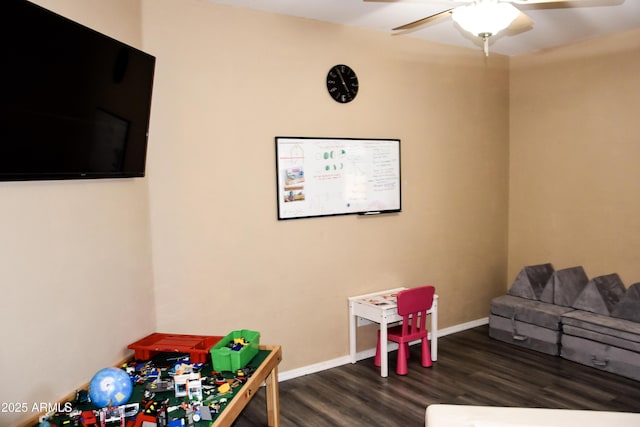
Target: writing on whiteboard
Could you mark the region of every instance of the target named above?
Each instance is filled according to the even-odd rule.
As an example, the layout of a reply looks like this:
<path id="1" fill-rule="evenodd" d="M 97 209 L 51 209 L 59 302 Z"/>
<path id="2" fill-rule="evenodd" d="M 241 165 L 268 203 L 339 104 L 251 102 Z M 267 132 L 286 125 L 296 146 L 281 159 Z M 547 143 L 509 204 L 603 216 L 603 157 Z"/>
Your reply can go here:
<path id="1" fill-rule="evenodd" d="M 400 140 L 276 137 L 276 146 L 278 185 L 278 209 L 279 219 L 354 213 L 400 211 Z"/>

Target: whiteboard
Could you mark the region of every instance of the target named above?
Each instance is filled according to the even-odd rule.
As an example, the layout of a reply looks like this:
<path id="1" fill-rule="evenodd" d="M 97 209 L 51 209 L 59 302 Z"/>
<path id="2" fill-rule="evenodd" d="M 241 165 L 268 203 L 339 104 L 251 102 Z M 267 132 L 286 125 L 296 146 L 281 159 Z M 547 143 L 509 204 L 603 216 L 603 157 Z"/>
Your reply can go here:
<path id="1" fill-rule="evenodd" d="M 376 214 L 401 211 L 400 150 L 400 140 L 396 139 L 317 138 L 304 137 L 276 137 L 276 152 L 278 220 L 334 215 L 357 214 Z"/>

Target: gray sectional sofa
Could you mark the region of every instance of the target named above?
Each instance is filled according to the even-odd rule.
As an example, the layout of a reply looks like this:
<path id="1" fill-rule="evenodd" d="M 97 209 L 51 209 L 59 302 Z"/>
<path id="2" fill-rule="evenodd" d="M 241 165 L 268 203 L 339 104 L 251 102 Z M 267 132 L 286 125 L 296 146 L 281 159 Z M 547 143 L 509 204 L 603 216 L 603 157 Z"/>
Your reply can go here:
<path id="1" fill-rule="evenodd" d="M 640 381 L 640 283 L 633 284 L 627 290 L 617 274 L 610 274 L 589 279 L 582 267 L 573 267 L 555 271 L 551 263 L 523 267 L 507 293 L 492 300 L 489 325 L 490 337 L 548 354 L 562 357 L 583 364 Z"/>

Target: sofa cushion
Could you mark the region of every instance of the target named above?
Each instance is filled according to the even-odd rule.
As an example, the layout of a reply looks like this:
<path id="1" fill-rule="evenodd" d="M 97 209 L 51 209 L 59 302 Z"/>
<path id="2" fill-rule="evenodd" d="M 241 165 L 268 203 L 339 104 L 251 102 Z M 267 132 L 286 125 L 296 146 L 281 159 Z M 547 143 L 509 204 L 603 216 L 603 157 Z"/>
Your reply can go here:
<path id="1" fill-rule="evenodd" d="M 491 313 L 505 318 L 514 319 L 519 321 L 544 327 L 553 330 L 559 330 L 562 315 L 574 310 L 573 308 L 565 307 L 509 295 L 503 295 L 493 299 L 491 303 Z"/>
<path id="2" fill-rule="evenodd" d="M 517 276 L 508 292 L 509 295 L 535 300 L 539 299 L 546 285 L 554 271 L 552 264 L 551 263 L 537 265 L 527 266 L 522 269 Z"/>
<path id="3" fill-rule="evenodd" d="M 580 266 L 573 267 L 555 271 L 546 285 L 540 297 L 540 301 L 567 307 L 571 307 L 574 302 L 583 290 L 589 281 L 584 269 Z"/>
<path id="4" fill-rule="evenodd" d="M 611 313 L 611 316 L 640 323 L 640 283 L 637 283 L 630 286 Z"/>
<path id="5" fill-rule="evenodd" d="M 640 380 L 640 358 L 638 353 L 600 342 L 573 336 L 572 335 L 562 334 L 561 343 L 561 357 L 588 366 L 606 371 L 637 380 Z"/>
<path id="6" fill-rule="evenodd" d="M 613 335 L 606 334 L 570 325 L 564 324 L 562 330 L 562 336 L 568 335 L 583 338 L 592 341 L 601 343 L 605 345 L 621 348 L 638 353 L 638 358 L 640 361 L 640 342 L 629 340 Z"/>
<path id="7" fill-rule="evenodd" d="M 505 342 L 547 354 L 556 356 L 560 354 L 560 348 L 561 332 L 558 328 L 554 330 L 504 317 L 492 314 L 489 319 L 489 335 L 493 338 Z"/>
<path id="8" fill-rule="evenodd" d="M 589 281 L 572 305 L 573 308 L 592 312 L 607 316 L 611 315 L 612 312 L 621 299 L 625 294 L 626 289 L 619 276 L 614 273 L 593 278 Z"/>
<path id="9" fill-rule="evenodd" d="M 605 335 L 613 336 L 623 340 L 631 341 L 636 343 L 640 343 L 640 323 L 629 321 L 624 319 L 614 318 L 580 310 L 576 310 L 567 313 L 562 316 L 562 321 L 563 325 L 575 327 Z"/>

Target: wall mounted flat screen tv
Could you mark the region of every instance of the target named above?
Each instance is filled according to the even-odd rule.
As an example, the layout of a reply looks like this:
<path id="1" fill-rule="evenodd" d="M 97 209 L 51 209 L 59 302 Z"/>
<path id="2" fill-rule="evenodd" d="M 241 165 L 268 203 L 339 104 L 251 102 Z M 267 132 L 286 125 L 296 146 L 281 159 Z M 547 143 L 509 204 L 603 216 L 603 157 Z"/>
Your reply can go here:
<path id="1" fill-rule="evenodd" d="M 0 76 L 0 181 L 143 177 L 145 172 L 148 132 L 155 61 L 153 56 L 70 20 L 25 0 L 1 0 L 0 5 L 0 38 L 3 42 Z"/>
<path id="2" fill-rule="evenodd" d="M 278 220 L 324 216 L 354 214 L 365 214 L 369 215 L 401 211 L 400 143 L 399 139 L 325 138 L 295 137 L 276 137 L 276 157 L 278 212 Z"/>

